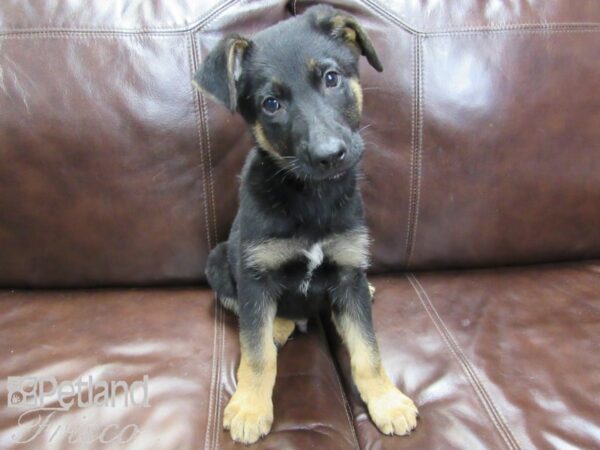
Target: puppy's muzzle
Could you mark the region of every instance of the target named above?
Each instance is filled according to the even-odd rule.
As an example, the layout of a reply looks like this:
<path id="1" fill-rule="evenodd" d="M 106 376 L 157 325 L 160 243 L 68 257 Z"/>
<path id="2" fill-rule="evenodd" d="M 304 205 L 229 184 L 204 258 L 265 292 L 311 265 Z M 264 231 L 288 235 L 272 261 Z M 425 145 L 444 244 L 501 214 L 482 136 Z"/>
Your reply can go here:
<path id="1" fill-rule="evenodd" d="M 323 172 L 335 171 L 343 166 L 345 160 L 348 152 L 347 148 L 344 142 L 340 139 L 331 137 L 322 141 L 315 146 L 310 154 L 311 164 L 317 170 Z"/>

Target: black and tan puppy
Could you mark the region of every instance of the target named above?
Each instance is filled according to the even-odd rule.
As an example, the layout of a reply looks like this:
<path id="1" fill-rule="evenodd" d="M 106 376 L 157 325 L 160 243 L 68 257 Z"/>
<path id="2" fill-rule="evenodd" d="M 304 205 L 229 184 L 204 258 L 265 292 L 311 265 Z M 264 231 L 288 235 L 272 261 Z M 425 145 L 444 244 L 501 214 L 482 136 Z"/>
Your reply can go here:
<path id="1" fill-rule="evenodd" d="M 301 16 L 284 21 L 257 34 L 251 40 L 235 35 L 224 38 L 206 58 L 195 78 L 196 86 L 234 111 L 239 111 L 252 130 L 257 144 L 248 156 L 242 172 L 239 209 L 227 241 L 218 245 L 209 256 L 206 275 L 220 302 L 240 317 L 241 360 L 237 375 L 237 390 L 224 411 L 224 426 L 237 442 L 252 443 L 269 432 L 273 419 L 272 392 L 276 375 L 276 345 L 282 345 L 294 330 L 295 322 L 328 309 L 350 353 L 353 379 L 376 425 L 383 433 L 405 435 L 416 426 L 417 410 L 412 401 L 393 385 L 382 366 L 371 318 L 371 292 L 365 273 L 368 261 L 368 236 L 360 193 L 357 187 L 357 166 L 364 150 L 359 131 L 363 95 L 358 78 L 358 59 L 363 54 L 375 70 L 382 71 L 381 63 L 367 35 L 354 18 L 328 7 L 316 6 Z"/>

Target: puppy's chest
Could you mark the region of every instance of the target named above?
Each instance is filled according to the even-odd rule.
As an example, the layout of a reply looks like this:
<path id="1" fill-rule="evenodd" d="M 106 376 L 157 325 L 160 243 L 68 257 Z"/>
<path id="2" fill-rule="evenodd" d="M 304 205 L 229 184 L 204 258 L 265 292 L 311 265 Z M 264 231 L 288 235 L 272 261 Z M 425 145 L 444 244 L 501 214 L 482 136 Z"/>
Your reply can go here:
<path id="1" fill-rule="evenodd" d="M 365 268 L 368 264 L 368 235 L 364 226 L 341 233 L 331 234 L 320 240 L 316 241 L 303 238 L 275 238 L 249 243 L 244 248 L 244 263 L 246 267 L 256 271 L 263 272 L 278 271 L 290 263 L 303 264 L 305 274 L 308 278 L 319 268 L 326 264 L 348 268 Z"/>

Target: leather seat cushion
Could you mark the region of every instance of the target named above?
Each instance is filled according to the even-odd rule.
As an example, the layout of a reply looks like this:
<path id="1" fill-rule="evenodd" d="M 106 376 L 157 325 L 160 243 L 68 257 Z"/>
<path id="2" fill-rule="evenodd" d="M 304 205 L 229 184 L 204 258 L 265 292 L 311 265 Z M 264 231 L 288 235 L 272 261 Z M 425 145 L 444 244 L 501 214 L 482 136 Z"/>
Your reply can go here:
<path id="1" fill-rule="evenodd" d="M 334 338 L 333 343 L 345 381 L 361 448 L 396 449 L 585 448 L 600 448 L 599 397 L 600 350 L 600 263 L 591 262 L 506 269 L 410 274 L 406 276 L 372 277 L 371 281 L 377 289 L 374 305 L 374 322 L 385 365 L 395 383 L 418 403 L 421 415 L 419 426 L 408 438 L 383 437 L 369 421 L 364 405 L 350 381 L 347 353 Z"/>
<path id="2" fill-rule="evenodd" d="M 170 449 L 217 448 L 221 449 L 238 448 L 221 426 L 224 407 L 234 390 L 239 351 L 236 319 L 216 306 L 208 289 L 129 289 L 123 290 L 49 291 L 1 291 L 0 299 L 0 398 L 7 399 L 7 376 L 53 376 L 59 381 L 91 377 L 95 380 L 134 382 L 148 375 L 149 407 L 73 407 L 68 411 L 55 414 L 42 434 L 26 445 L 27 449 L 74 448 L 63 430 L 48 442 L 58 426 L 100 430 L 115 422 L 121 429 L 135 423 L 141 431 L 129 445 L 115 448 L 153 448 Z M 356 448 L 356 440 L 347 411 L 343 392 L 320 323 L 309 325 L 308 334 L 298 334 L 279 351 L 278 374 L 274 395 L 275 422 L 271 433 L 252 448 L 261 449 Z M 18 418 L 24 409 L 3 407 L 0 411 L 0 448 L 23 448 L 14 441 L 28 439 L 27 424 L 18 425 Z M 80 444 L 76 448 L 107 448 L 106 444 Z M 59 407 L 57 402 L 50 402 L 45 407 Z"/>

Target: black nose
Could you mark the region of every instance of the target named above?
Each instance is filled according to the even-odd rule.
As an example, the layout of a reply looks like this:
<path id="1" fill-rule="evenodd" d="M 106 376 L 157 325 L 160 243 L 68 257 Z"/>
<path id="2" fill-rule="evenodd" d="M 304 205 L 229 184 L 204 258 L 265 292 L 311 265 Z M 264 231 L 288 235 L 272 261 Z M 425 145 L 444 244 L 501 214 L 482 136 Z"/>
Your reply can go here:
<path id="1" fill-rule="evenodd" d="M 319 145 L 316 149 L 315 148 L 313 162 L 321 169 L 327 170 L 333 168 L 345 159 L 347 153 L 347 149 L 341 140 L 333 139 Z"/>

